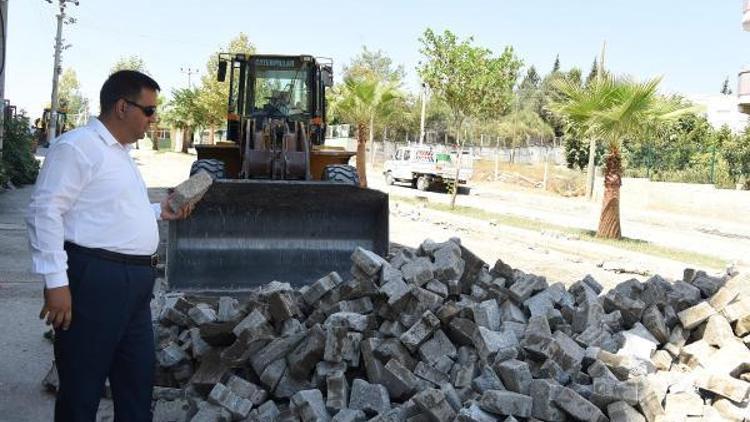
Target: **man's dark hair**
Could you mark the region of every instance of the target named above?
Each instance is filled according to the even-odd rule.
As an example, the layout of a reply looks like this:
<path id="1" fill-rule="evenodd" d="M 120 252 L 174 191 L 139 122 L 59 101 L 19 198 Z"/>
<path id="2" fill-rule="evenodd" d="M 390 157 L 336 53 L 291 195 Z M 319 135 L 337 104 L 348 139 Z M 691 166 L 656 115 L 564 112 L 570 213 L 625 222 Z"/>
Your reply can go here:
<path id="1" fill-rule="evenodd" d="M 110 75 L 103 85 L 100 91 L 100 103 L 101 113 L 105 114 L 111 111 L 118 100 L 124 98 L 135 102 L 144 87 L 154 91 L 161 91 L 157 82 L 149 76 L 137 71 L 131 70 L 120 70 Z"/>

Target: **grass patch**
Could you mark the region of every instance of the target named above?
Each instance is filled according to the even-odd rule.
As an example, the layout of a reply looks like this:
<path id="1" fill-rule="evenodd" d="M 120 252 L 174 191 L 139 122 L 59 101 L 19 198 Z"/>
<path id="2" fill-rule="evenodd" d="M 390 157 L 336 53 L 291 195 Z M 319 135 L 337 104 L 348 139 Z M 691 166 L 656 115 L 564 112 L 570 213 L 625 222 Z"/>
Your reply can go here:
<path id="1" fill-rule="evenodd" d="M 595 231 L 557 225 L 523 217 L 492 212 L 477 208 L 457 205 L 452 211 L 449 204 L 436 203 L 392 194 L 389 196 L 396 201 L 412 205 L 422 205 L 430 209 L 487 221 L 493 221 L 499 224 L 535 231 L 550 231 L 575 236 L 582 240 L 606 245 L 634 252 L 671 259 L 701 267 L 708 267 L 721 270 L 726 264 L 725 260 L 717 257 L 655 244 L 644 240 L 627 238 L 618 239 L 604 239 L 596 237 Z"/>

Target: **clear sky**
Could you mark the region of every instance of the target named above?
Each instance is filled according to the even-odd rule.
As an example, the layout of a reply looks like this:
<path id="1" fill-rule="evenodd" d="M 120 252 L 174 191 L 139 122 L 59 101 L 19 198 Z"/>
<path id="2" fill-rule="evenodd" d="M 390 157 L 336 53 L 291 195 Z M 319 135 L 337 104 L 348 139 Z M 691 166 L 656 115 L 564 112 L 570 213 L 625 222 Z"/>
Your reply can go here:
<path id="1" fill-rule="evenodd" d="M 438 31 L 449 29 L 462 37 L 473 36 L 476 43 L 497 52 L 511 44 L 526 66 L 535 65 L 542 75 L 549 71 L 558 53 L 564 70 L 577 65 L 586 75 L 604 40 L 607 44 L 607 66 L 611 71 L 643 78 L 663 75 L 662 91 L 689 95 L 718 93 L 724 78 L 729 76 L 732 89 L 736 91 L 736 75 L 744 64 L 750 64 L 750 32 L 741 31 L 742 0 L 544 0 L 453 0 L 303 1 L 203 0 L 80 0 L 80 6 L 68 5 L 68 12 L 78 23 L 64 26 L 64 38 L 71 46 L 64 51 L 63 67 L 75 69 L 84 92 L 98 113 L 98 91 L 113 63 L 122 56 L 139 55 L 168 96 L 173 88 L 187 87 L 187 77 L 179 68 L 197 68 L 204 74 L 207 58 L 240 32 L 245 32 L 261 53 L 309 54 L 334 58 L 337 72 L 366 45 L 371 50 L 381 49 L 408 72 L 407 87 L 419 86 L 414 69 L 420 59 L 418 38 L 428 26 Z M 6 72 L 6 97 L 33 116 L 37 116 L 50 98 L 57 7 L 42 0 L 9 0 L 8 38 Z"/>

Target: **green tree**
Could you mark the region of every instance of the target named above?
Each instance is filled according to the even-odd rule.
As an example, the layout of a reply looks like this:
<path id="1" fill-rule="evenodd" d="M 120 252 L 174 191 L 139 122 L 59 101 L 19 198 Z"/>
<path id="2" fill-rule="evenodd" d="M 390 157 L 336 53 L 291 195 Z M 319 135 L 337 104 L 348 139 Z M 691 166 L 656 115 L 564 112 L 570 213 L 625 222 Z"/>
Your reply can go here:
<path id="1" fill-rule="evenodd" d="M 441 34 L 437 34 L 428 28 L 420 39 L 421 46 L 420 51 L 426 60 L 418 65 L 418 72 L 421 78 L 431 89 L 434 94 L 443 100 L 451 111 L 454 131 L 459 149 L 458 156 L 460 162 L 463 143 L 461 136 L 464 124 L 470 118 L 484 119 L 504 115 L 508 110 L 513 97 L 513 89 L 522 63 L 515 55 L 512 47 L 506 47 L 502 54 L 496 56 L 488 49 L 472 45 L 473 39 L 460 40 L 448 29 Z M 455 206 L 457 187 L 455 182 L 451 199 L 451 208 Z M 456 165 L 457 178 L 460 165 Z"/>
<path id="2" fill-rule="evenodd" d="M 540 87 L 541 79 L 534 66 L 532 65 L 528 69 L 526 74 L 519 86 L 519 90 L 523 91 L 528 90 L 535 90 Z"/>
<path id="3" fill-rule="evenodd" d="M 185 133 L 182 146 L 182 152 L 187 153 L 192 144 L 192 135 L 195 129 L 204 127 L 207 111 L 205 104 L 201 102 L 200 94 L 197 88 L 185 88 L 172 90 L 172 99 L 166 104 L 161 120 L 175 128 L 182 129 Z"/>
<path id="4" fill-rule="evenodd" d="M 60 78 L 58 94 L 60 109 L 67 113 L 67 125 L 74 127 L 85 123 L 88 117 L 89 104 L 88 99 L 84 97 L 80 90 L 80 85 L 75 71 L 68 67 L 62 74 Z"/>
<path id="5" fill-rule="evenodd" d="M 594 80 L 595 80 L 598 74 L 599 70 L 598 60 L 599 59 L 595 58 L 592 64 L 592 67 L 586 79 L 585 84 L 588 85 Z"/>
<path id="6" fill-rule="evenodd" d="M 395 66 L 391 58 L 386 55 L 382 50 L 373 51 L 369 50 L 366 46 L 362 46 L 362 50 L 357 56 L 352 59 L 351 63 L 343 68 L 343 79 L 351 78 L 356 79 L 372 77 L 383 82 L 390 82 L 400 86 L 405 76 L 404 69 L 402 65 Z"/>
<path id="7" fill-rule="evenodd" d="M 394 111 L 393 105 L 400 96 L 394 83 L 382 82 L 374 77 L 370 76 L 362 78 L 347 78 L 344 83 L 337 86 L 338 92 L 334 97 L 334 102 L 329 106 L 342 120 L 354 124 L 357 131 L 357 149 L 356 162 L 361 187 L 367 187 L 366 166 L 366 146 L 369 132 L 373 130 L 375 120 Z"/>
<path id="8" fill-rule="evenodd" d="M 722 154 L 728 165 L 730 175 L 735 183 L 742 185 L 744 189 L 750 189 L 750 129 L 746 129 L 744 133 L 740 136 L 733 136 L 727 139 L 725 144 L 722 149 Z"/>
<path id="9" fill-rule="evenodd" d="M 559 54 L 557 55 L 553 65 L 552 71 L 551 73 L 553 74 L 559 72 L 561 68 Z"/>
<path id="10" fill-rule="evenodd" d="M 604 178 L 605 189 L 597 236 L 607 238 L 620 238 L 621 234 L 619 197 L 623 167 L 621 150 L 626 139 L 641 135 L 658 122 L 677 118 L 688 110 L 660 97 L 657 92 L 660 79 L 656 78 L 643 82 L 636 82 L 629 79 L 617 79 L 608 75 L 601 75 L 585 88 L 563 79 L 558 80 L 555 84 L 560 94 L 555 107 L 558 112 L 584 129 L 587 135 L 593 139 L 601 139 L 606 143 L 607 155 L 605 159 Z"/>
<path id="11" fill-rule="evenodd" d="M 502 139 L 510 141 L 511 146 L 513 149 L 521 147 L 533 140 L 544 142 L 551 140 L 554 136 L 553 128 L 549 125 L 536 113 L 532 110 L 523 108 L 523 109 L 514 110 L 508 114 L 502 117 L 497 127 L 497 133 Z M 515 154 L 511 153 L 511 161 L 513 161 Z"/>
<path id="12" fill-rule="evenodd" d="M 124 56 L 119 58 L 113 65 L 110 70 L 110 74 L 114 73 L 121 70 L 134 70 L 145 74 L 150 75 L 149 71 L 147 70 L 146 65 L 144 59 L 137 55 L 133 55 L 129 56 Z"/>
<path id="13" fill-rule="evenodd" d="M 729 77 L 727 77 L 723 83 L 720 93 L 724 95 L 731 95 L 732 93 L 732 91 L 730 87 L 729 86 Z"/>
<path id="14" fill-rule="evenodd" d="M 248 54 L 254 54 L 256 49 L 245 33 L 240 33 L 235 37 L 223 48 L 210 56 L 206 64 L 206 70 L 201 78 L 201 86 L 199 90 L 199 96 L 201 103 L 205 105 L 206 112 L 204 116 L 205 121 L 200 122 L 202 126 L 209 128 L 209 142 L 214 143 L 215 131 L 226 124 L 228 99 L 229 95 L 229 82 L 228 78 L 223 82 L 217 81 L 218 65 L 218 61 L 219 53 Z"/>
<path id="15" fill-rule="evenodd" d="M 2 161 L 0 164 L 0 188 L 9 181 L 15 185 L 34 184 L 39 172 L 40 164 L 32 152 L 32 147 L 33 137 L 29 129 L 29 121 L 27 117 L 22 114 L 11 118 L 4 120 L 4 138 L 2 156 Z"/>

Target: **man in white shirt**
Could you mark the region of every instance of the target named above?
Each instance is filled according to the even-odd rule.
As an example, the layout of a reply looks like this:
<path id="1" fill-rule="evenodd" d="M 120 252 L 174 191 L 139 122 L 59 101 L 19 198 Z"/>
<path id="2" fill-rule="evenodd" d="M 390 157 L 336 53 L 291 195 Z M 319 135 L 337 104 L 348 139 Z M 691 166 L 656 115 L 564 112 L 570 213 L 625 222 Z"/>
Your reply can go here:
<path id="1" fill-rule="evenodd" d="M 154 363 L 154 342 L 149 305 L 154 281 L 155 254 L 159 241 L 157 220 L 185 218 L 191 212 L 189 207 L 173 213 L 165 200 L 154 204 L 149 203 L 146 187 L 129 152 L 133 143 L 142 138 L 156 116 L 158 84 L 151 77 L 135 71 L 119 71 L 109 77 L 100 91 L 101 115 L 87 125 L 62 135 L 49 151 L 37 181 L 28 212 L 27 221 L 34 271 L 43 275 L 45 281 L 44 304 L 40 316 L 55 327 L 54 350 L 60 385 L 55 407 L 55 421 L 94 421 L 105 381 L 109 377 L 115 406 L 115 418 L 119 421 L 149 421 Z"/>

